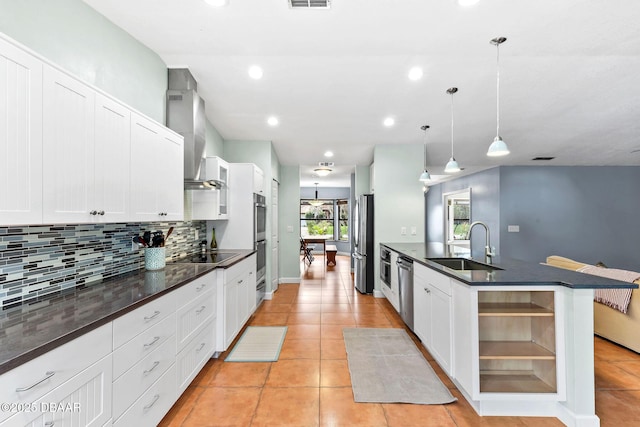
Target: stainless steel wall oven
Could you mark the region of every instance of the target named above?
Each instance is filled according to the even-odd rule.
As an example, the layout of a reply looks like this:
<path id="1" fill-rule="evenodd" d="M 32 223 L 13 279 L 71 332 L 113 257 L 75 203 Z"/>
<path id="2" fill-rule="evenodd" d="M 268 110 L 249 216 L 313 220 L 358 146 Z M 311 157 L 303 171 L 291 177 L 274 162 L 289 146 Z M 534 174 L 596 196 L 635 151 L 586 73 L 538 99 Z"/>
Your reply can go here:
<path id="1" fill-rule="evenodd" d="M 391 289 L 391 254 L 389 250 L 381 246 L 380 253 L 380 278 L 382 283 Z"/>

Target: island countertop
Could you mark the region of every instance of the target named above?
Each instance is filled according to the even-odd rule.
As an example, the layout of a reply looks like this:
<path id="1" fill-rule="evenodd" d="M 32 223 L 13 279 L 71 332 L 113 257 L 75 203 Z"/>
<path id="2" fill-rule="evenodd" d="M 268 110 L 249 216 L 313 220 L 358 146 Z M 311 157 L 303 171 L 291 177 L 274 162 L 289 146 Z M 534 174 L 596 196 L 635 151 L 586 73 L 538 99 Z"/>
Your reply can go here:
<path id="1" fill-rule="evenodd" d="M 495 256 L 491 265 L 500 269 L 488 271 L 484 270 L 454 270 L 429 260 L 433 258 L 447 258 L 444 245 L 436 242 L 430 243 L 381 243 L 381 245 L 427 267 L 458 280 L 470 286 L 499 286 L 508 285 L 537 286 L 552 285 L 578 289 L 627 288 L 638 289 L 638 284 L 624 282 L 535 263 Z M 474 259 L 474 260 L 484 264 L 484 260 Z"/>

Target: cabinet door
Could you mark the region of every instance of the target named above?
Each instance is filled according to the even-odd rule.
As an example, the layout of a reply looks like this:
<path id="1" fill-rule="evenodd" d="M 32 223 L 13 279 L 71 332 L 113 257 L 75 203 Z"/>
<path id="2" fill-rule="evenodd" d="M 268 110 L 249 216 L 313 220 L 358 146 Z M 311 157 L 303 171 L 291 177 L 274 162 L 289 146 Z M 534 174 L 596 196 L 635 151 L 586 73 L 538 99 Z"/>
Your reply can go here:
<path id="1" fill-rule="evenodd" d="M 3 172 L 0 176 L 0 225 L 25 224 L 35 224 L 42 223 L 42 62 L 10 44 L 0 40 L 0 154 L 0 168 Z"/>
<path id="2" fill-rule="evenodd" d="M 430 293 L 431 291 L 425 283 L 416 276 L 414 279 L 414 333 L 421 339 L 424 346 L 428 348 L 431 346 L 431 329 L 430 320 L 431 300 Z"/>
<path id="3" fill-rule="evenodd" d="M 128 220 L 130 214 L 129 210 L 130 194 L 129 188 L 130 176 L 130 123 L 131 113 L 128 108 L 104 96 L 97 94 L 95 108 L 95 159 L 94 163 L 95 181 L 95 206 L 92 207 L 92 211 L 97 211 L 97 219 L 102 222 L 124 222 Z"/>
<path id="4" fill-rule="evenodd" d="M 248 273 L 244 273 L 241 277 L 237 278 L 238 296 L 237 313 L 238 311 L 238 330 L 241 329 L 245 322 L 249 316 L 249 307 L 248 303 L 249 299 L 249 284 Z"/>
<path id="5" fill-rule="evenodd" d="M 264 195 L 264 173 L 261 169 L 256 166 L 254 166 L 254 173 L 253 171 L 254 179 L 254 185 L 253 192 L 255 193 Z"/>
<path id="6" fill-rule="evenodd" d="M 430 351 L 434 357 L 445 371 L 450 374 L 451 366 L 451 297 L 435 288 L 431 288 L 429 293 L 431 306 L 429 311 L 431 315 L 430 324 L 430 336 L 431 340 Z"/>
<path id="7" fill-rule="evenodd" d="M 145 118 L 136 114 L 132 114 L 131 131 L 131 188 L 130 201 L 133 219 L 141 221 L 154 221 L 163 219 L 157 203 L 159 180 L 163 181 L 162 172 L 158 172 L 160 158 L 159 154 L 160 126 Z"/>
<path id="8" fill-rule="evenodd" d="M 95 217 L 88 213 L 95 207 L 94 194 L 94 157 L 95 93 L 92 89 L 75 79 L 45 64 L 43 79 L 43 172 L 47 187 L 43 194 L 43 222 L 48 223 L 82 223 L 95 221 Z"/>
<path id="9" fill-rule="evenodd" d="M 226 350 L 233 340 L 238 330 L 238 314 L 237 310 L 238 300 L 238 288 L 237 283 L 233 282 L 224 285 L 224 350 Z"/>
<path id="10" fill-rule="evenodd" d="M 152 176 L 158 177 L 160 185 L 157 189 L 157 195 L 158 199 L 157 204 L 164 220 L 183 221 L 184 198 L 183 194 L 184 190 L 184 164 L 183 159 L 184 153 L 182 137 L 177 135 L 165 128 L 161 128 L 159 137 L 156 162 L 152 167 Z"/>

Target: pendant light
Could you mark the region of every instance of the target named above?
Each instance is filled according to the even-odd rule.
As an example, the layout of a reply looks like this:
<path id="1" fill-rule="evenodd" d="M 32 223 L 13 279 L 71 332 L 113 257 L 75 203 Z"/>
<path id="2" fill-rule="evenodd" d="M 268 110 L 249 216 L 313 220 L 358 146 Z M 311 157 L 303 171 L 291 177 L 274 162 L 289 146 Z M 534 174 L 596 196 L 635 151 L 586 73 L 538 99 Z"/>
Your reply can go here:
<path id="1" fill-rule="evenodd" d="M 499 103 L 500 88 L 499 79 L 499 46 L 507 40 L 505 37 L 498 37 L 491 40 L 490 43 L 496 46 L 497 54 L 497 105 L 496 111 L 497 111 L 496 118 L 497 116 L 496 136 L 494 140 L 490 146 L 487 152 L 487 156 L 495 157 L 502 156 L 509 154 L 510 152 L 505 142 L 504 142 L 499 134 L 499 118 L 500 114 Z"/>
<path id="2" fill-rule="evenodd" d="M 315 199 L 310 201 L 309 203 L 311 206 L 318 207 L 323 205 L 323 202 L 318 199 L 318 191 L 317 186 L 318 188 L 318 183 L 315 183 L 316 188 L 315 191 Z"/>
<path id="3" fill-rule="evenodd" d="M 426 184 L 427 182 L 431 181 L 431 178 L 429 173 L 427 169 L 427 130 L 431 126 L 427 125 L 423 125 L 425 126 L 421 126 L 421 128 L 424 132 L 424 170 L 420 176 L 419 181 L 420 181 Z"/>
<path id="4" fill-rule="evenodd" d="M 459 89 L 455 87 L 447 89 L 447 93 L 451 95 L 451 157 L 445 167 L 444 172 L 447 173 L 456 173 L 461 170 L 459 166 L 457 161 L 455 160 L 453 151 L 454 143 L 453 129 L 454 127 L 453 100 L 453 96 Z"/>

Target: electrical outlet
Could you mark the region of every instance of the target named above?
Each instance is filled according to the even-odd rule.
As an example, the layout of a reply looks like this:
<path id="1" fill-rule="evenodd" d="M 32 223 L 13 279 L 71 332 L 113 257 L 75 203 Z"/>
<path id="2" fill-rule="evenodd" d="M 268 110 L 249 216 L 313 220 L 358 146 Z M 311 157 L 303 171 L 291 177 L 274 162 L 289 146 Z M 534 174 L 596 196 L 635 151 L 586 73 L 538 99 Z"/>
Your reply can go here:
<path id="1" fill-rule="evenodd" d="M 199 232 L 198 230 L 194 230 L 194 238 L 196 241 L 199 240 Z"/>
<path id="2" fill-rule="evenodd" d="M 407 228 L 405 227 L 401 227 L 401 235 L 406 235 L 407 233 Z"/>
<path id="3" fill-rule="evenodd" d="M 508 232 L 519 232 L 519 225 L 508 225 Z"/>
<path id="4" fill-rule="evenodd" d="M 416 226 L 412 226 L 411 229 L 411 235 L 414 235 L 414 237 L 417 233 L 417 228 Z"/>
<path id="5" fill-rule="evenodd" d="M 288 225 L 287 228 L 287 232 L 292 233 L 293 233 L 294 229 L 293 231 L 293 227 L 292 225 Z"/>

